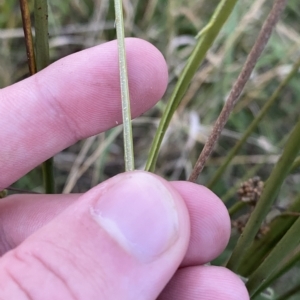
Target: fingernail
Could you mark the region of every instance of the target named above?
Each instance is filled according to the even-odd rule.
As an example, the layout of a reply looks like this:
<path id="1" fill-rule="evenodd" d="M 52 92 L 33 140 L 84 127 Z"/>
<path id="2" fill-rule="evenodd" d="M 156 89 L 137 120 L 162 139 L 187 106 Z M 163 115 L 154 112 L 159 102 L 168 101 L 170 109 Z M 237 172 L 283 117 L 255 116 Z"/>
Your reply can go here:
<path id="1" fill-rule="evenodd" d="M 149 173 L 135 171 L 130 173 L 122 174 L 123 178 L 109 188 L 101 197 L 93 209 L 92 214 L 94 218 L 109 235 L 119 243 L 124 249 L 143 262 L 150 262 L 167 250 L 176 240 L 178 236 L 178 217 L 172 193 L 159 179 Z"/>

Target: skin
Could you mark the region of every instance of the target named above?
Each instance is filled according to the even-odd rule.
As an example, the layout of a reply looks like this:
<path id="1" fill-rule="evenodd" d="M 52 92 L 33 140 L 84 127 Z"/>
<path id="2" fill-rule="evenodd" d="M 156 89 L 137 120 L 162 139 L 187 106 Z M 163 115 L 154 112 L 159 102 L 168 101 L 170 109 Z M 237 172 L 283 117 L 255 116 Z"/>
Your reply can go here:
<path id="1" fill-rule="evenodd" d="M 236 275 L 223 267 L 203 266 L 216 257 L 224 250 L 230 235 L 230 220 L 226 209 L 217 196 L 204 187 L 187 182 L 168 182 L 158 176 L 139 171 L 121 174 L 97 186 L 83 195 L 12 195 L 0 201 L 0 299 L 138 299 L 160 300 L 175 299 L 227 299 L 248 300 L 249 296 L 244 285 Z M 38 74 L 14 85 L 1 90 L 0 97 L 0 138 L 2 142 L 0 149 L 0 190 L 8 186 L 48 158 L 81 139 L 103 132 L 121 122 L 121 115 L 116 42 L 114 41 L 69 56 L 56 62 Z M 153 106 L 162 96 L 166 88 L 168 75 L 165 61 L 159 51 L 147 42 L 137 39 L 127 39 L 126 43 L 132 112 L 133 117 L 137 117 Z M 157 224 L 162 224 L 157 233 L 161 238 L 159 242 L 147 238 L 156 232 L 149 231 L 147 235 L 134 231 L 135 244 L 133 248 L 127 247 L 116 233 L 109 230 L 91 213 L 91 209 L 100 210 L 114 200 L 117 205 L 108 209 L 117 210 L 124 196 L 129 214 L 117 214 L 118 222 L 131 230 L 130 216 L 138 204 L 142 206 L 150 199 L 146 197 L 154 191 L 156 186 L 161 187 L 155 195 L 158 206 L 148 207 L 145 215 L 137 213 L 134 220 L 142 227 L 144 217 L 155 215 L 157 209 Z M 172 208 L 163 207 L 167 216 L 176 215 L 176 224 L 174 228 L 168 225 L 157 208 L 161 204 L 166 205 L 162 190 L 170 196 Z M 142 254 L 134 248 L 146 243 L 147 252 L 153 245 L 156 255 Z M 146 231 L 156 225 L 146 226 Z M 135 188 L 140 181 L 140 189 Z"/>

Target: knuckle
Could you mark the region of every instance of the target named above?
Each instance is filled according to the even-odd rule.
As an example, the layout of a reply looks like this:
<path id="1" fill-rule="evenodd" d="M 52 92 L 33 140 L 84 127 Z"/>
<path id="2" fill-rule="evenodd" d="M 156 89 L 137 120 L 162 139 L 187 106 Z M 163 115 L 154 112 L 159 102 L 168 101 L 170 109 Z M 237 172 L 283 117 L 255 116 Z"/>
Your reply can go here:
<path id="1" fill-rule="evenodd" d="M 20 247 L 8 253 L 3 258 L 5 262 L 4 268 L 2 268 L 6 284 L 9 282 L 10 290 L 6 292 L 7 296 L 3 299 L 41 300 L 39 299 L 57 299 L 76 300 L 78 299 L 69 286 L 65 277 L 59 272 L 57 268 L 48 261 L 46 256 L 42 252 L 40 247 L 36 247 L 31 249 L 27 249 L 24 247 Z M 59 290 L 59 296 L 57 293 Z"/>

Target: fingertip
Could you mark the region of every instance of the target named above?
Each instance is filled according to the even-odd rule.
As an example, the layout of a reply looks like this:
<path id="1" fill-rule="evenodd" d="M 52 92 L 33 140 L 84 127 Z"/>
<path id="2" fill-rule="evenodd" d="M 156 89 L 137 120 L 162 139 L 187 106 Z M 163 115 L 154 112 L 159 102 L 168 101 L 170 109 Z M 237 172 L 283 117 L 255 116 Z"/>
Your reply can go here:
<path id="1" fill-rule="evenodd" d="M 207 272 L 207 277 L 215 278 L 213 279 L 218 283 L 218 287 L 215 289 L 221 294 L 222 292 L 224 296 L 218 299 L 239 300 L 249 300 L 250 298 L 246 286 L 239 276 L 234 273 L 228 269 L 224 267 L 214 266 L 204 266 L 203 272 Z"/>
<path id="2" fill-rule="evenodd" d="M 214 259 L 222 253 L 228 243 L 230 237 L 231 227 L 230 219 L 227 208 L 221 200 L 211 191 L 207 188 L 203 186 L 189 182 L 178 181 L 172 183 L 176 190 L 179 192 L 186 203 L 189 212 L 191 223 L 191 235 L 190 244 L 182 266 L 187 266 L 206 263 Z"/>
<path id="3" fill-rule="evenodd" d="M 180 269 L 166 287 L 159 298 L 159 300 L 175 300 L 183 299 L 190 300 L 197 299 L 208 300 L 215 299 L 238 300 L 249 300 L 249 295 L 245 285 L 239 277 L 228 269 L 222 267 L 208 266 L 199 266 L 195 267 L 189 267 Z"/>
<path id="4" fill-rule="evenodd" d="M 184 255 L 188 244 L 189 230 L 189 226 L 186 225 L 188 216 L 185 210 L 181 208 L 182 200 L 178 194 L 169 184 L 153 174 L 141 171 L 133 171 L 120 174 L 110 180 L 110 186 L 92 206 L 92 217 L 100 226 L 128 252 L 142 262 L 148 262 L 156 260 L 167 251 L 170 255 L 170 249 L 176 244 L 180 244 L 181 255 L 179 261 Z"/>
<path id="5" fill-rule="evenodd" d="M 58 106 L 58 113 L 67 112 L 65 117 L 76 131 L 77 139 L 82 139 L 113 127 L 122 122 L 121 98 L 119 72 L 117 40 L 113 40 L 71 55 L 60 60 L 51 65 L 38 79 L 37 86 L 48 93 L 43 95 L 52 105 Z M 157 48 L 148 42 L 137 38 L 126 38 L 125 45 L 132 118 L 137 117 L 151 108 L 161 99 L 167 87 L 168 79 L 168 70 L 164 57 Z"/>

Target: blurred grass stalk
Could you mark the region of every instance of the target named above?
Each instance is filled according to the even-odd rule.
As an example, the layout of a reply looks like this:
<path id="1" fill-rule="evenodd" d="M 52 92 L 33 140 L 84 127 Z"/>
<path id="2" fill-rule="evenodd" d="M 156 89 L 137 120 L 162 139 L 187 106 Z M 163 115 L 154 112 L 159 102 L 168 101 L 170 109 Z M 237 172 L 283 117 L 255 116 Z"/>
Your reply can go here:
<path id="1" fill-rule="evenodd" d="M 212 189 L 224 173 L 226 169 L 232 160 L 236 155 L 241 148 L 245 143 L 251 134 L 255 129 L 259 123 L 270 109 L 275 102 L 275 101 L 279 96 L 283 89 L 288 83 L 297 73 L 299 69 L 300 65 L 300 57 L 295 64 L 290 72 L 280 84 L 268 100 L 255 118 L 244 133 L 242 137 L 238 141 L 235 146 L 231 149 L 222 165 L 218 169 L 212 178 L 207 185 L 208 189 Z"/>
<path id="2" fill-rule="evenodd" d="M 286 6 L 287 0 L 276 0 L 267 18 L 264 23 L 260 32 L 256 40 L 238 77 L 233 86 L 227 99 L 226 100 L 221 112 L 217 119 L 209 136 L 188 180 L 192 182 L 196 182 L 197 178 L 204 167 L 213 150 L 214 147 L 219 138 L 224 127 L 227 122 L 229 117 L 243 90 L 250 77 L 251 74 L 269 39 L 273 30 L 279 19 L 281 14 Z"/>
<path id="3" fill-rule="evenodd" d="M 274 299 L 277 300 L 286 300 L 300 291 L 300 283 L 297 284 L 297 285 L 283 294 L 276 298 Z"/>
<path id="4" fill-rule="evenodd" d="M 273 273 L 280 264 L 285 257 L 290 253 L 299 245 L 300 239 L 299 230 L 300 232 L 300 218 L 298 217 L 294 224 L 290 228 L 280 241 L 276 245 L 270 253 L 257 269 L 251 274 L 247 283 L 246 284 L 250 296 L 254 297 L 260 292 L 260 288 L 263 284 Z M 300 120 L 299 122 L 298 130 L 300 133 Z M 300 141 L 299 133 L 298 138 Z"/>
<path id="5" fill-rule="evenodd" d="M 98 145 L 98 146 L 90 156 L 86 158 L 86 152 L 90 149 L 87 149 L 83 146 L 80 151 L 78 156 L 73 165 L 70 171 L 63 190 L 63 193 L 70 193 L 77 183 L 78 179 L 97 161 L 99 161 L 101 156 L 115 140 L 121 132 L 121 127 L 117 127 L 112 129 L 108 132 L 107 136 L 104 142 Z M 89 141 L 87 140 L 84 142 L 86 143 Z"/>
<path id="6" fill-rule="evenodd" d="M 205 57 L 207 52 L 212 45 L 220 31 L 231 14 L 238 0 L 222 0 L 218 5 L 208 24 L 201 30 L 201 34 L 193 51 L 187 62 L 187 63 L 180 76 L 172 94 L 167 104 L 166 109 L 163 114 L 150 149 L 145 169 L 147 171 L 154 172 L 159 151 L 164 136 L 172 117 L 179 105 L 194 75 Z"/>
<path id="7" fill-rule="evenodd" d="M 121 93 L 122 107 L 123 125 L 124 147 L 125 170 L 130 171 L 134 170 L 134 163 L 133 142 L 132 133 L 131 118 L 130 101 L 127 70 L 126 55 L 124 36 L 124 26 L 123 13 L 122 0 L 114 0 L 115 8 L 115 22 L 117 35 L 118 45 L 119 60 L 120 82 Z"/>
<path id="8" fill-rule="evenodd" d="M 299 249 L 297 249 L 296 254 L 292 255 L 291 256 L 290 258 L 277 268 L 275 272 L 270 276 L 266 279 L 266 281 L 262 284 L 258 290 L 258 292 L 260 292 L 267 288 L 271 284 L 277 279 L 281 277 L 283 275 L 299 262 L 300 258 L 300 253 Z"/>
<path id="9" fill-rule="evenodd" d="M 49 52 L 48 29 L 48 5 L 47 0 L 35 0 L 34 7 L 35 29 L 36 63 L 36 68 L 37 72 L 43 69 L 49 65 Z M 55 192 L 54 170 L 53 165 L 53 158 L 51 158 L 42 163 L 43 176 L 44 186 L 46 194 L 54 194 Z"/>

